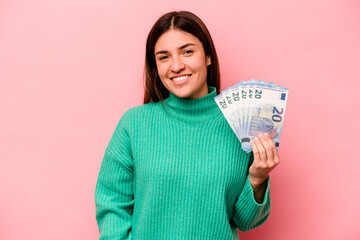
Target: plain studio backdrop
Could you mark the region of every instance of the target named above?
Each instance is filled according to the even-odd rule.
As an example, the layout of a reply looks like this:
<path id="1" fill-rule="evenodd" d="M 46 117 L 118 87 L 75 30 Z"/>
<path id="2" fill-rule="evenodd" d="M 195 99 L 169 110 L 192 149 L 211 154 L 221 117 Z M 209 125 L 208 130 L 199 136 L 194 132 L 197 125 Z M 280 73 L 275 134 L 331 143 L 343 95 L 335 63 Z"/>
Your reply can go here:
<path id="1" fill-rule="evenodd" d="M 0 0 L 0 240 L 39 239 L 97 239 L 99 235 L 95 218 L 94 190 L 103 154 L 118 121 L 126 110 L 142 103 L 143 91 L 143 73 L 146 37 L 153 23 L 164 13 L 175 10 L 189 10 L 198 15 L 210 29 L 218 53 L 222 76 L 222 90 L 244 80 L 255 78 L 290 88 L 280 150 L 281 163 L 271 174 L 272 211 L 267 222 L 259 228 L 240 234 L 240 239 L 286 240 L 319 239 L 333 239 L 360 240 L 359 216 L 360 178 L 359 138 L 360 36 L 360 2 L 356 0 L 312 0 L 296 1 L 278 0 L 256 1 L 199 1 L 187 0 L 179 1 L 71 0 L 33 1 Z"/>

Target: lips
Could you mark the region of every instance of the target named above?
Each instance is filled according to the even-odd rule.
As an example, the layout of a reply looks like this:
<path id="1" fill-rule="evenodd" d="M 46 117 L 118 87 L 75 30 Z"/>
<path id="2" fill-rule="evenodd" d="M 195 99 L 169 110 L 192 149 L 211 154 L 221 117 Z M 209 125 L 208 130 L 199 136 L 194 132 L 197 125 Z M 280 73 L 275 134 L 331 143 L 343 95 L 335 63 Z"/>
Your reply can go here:
<path id="1" fill-rule="evenodd" d="M 183 82 L 191 76 L 191 74 L 186 74 L 188 75 L 183 75 L 170 78 L 172 81 L 180 83 L 181 82 Z"/>

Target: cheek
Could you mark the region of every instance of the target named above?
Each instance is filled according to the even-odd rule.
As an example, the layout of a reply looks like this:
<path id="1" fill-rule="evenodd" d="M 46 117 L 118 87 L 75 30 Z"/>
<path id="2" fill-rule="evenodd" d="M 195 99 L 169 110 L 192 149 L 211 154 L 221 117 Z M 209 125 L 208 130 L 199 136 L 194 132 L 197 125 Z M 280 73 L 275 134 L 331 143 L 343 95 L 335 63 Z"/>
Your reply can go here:
<path id="1" fill-rule="evenodd" d="M 157 70 L 158 74 L 161 79 L 166 76 L 166 72 L 167 73 L 165 64 L 157 64 Z"/>
<path id="2" fill-rule="evenodd" d="M 199 70 L 202 71 L 207 69 L 206 62 L 205 63 L 205 58 L 199 57 L 200 58 L 193 59 L 190 65 L 191 65 L 193 69 Z"/>

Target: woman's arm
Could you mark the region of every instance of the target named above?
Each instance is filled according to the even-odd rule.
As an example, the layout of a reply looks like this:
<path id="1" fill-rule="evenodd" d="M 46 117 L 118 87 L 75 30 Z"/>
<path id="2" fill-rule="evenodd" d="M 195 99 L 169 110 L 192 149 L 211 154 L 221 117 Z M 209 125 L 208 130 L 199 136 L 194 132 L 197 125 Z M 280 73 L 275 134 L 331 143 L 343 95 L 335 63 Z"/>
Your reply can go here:
<path id="1" fill-rule="evenodd" d="M 267 184 L 265 180 L 264 182 L 259 185 L 252 185 L 252 189 L 253 187 L 255 201 L 260 204 L 261 203 L 263 202 L 267 186 Z"/>
<path id="2" fill-rule="evenodd" d="M 98 224 L 100 235 L 100 239 L 132 239 L 131 230 L 132 228 L 131 219 L 133 211 L 134 201 L 133 170 L 130 142 L 122 120 L 121 119 L 106 150 L 101 167 L 98 178 L 95 191 L 96 215 L 96 219 Z"/>
<path id="3" fill-rule="evenodd" d="M 262 202 L 265 194 L 266 188 L 266 182 L 269 176 L 269 174 L 280 162 L 277 150 L 275 145 L 268 133 L 260 134 L 255 140 L 251 142 L 252 150 L 253 150 L 254 160 L 252 164 L 249 169 L 250 181 L 252 187 L 254 191 L 254 195 L 255 199 L 258 203 Z"/>
<path id="4" fill-rule="evenodd" d="M 246 179 L 242 190 L 234 206 L 234 213 L 232 218 L 232 222 L 242 231 L 247 231 L 257 227 L 264 223 L 268 217 L 270 213 L 271 204 L 269 184 L 269 179 L 266 183 L 265 193 L 262 202 L 257 202 L 255 198 L 255 193 L 253 188 L 250 182 L 250 176 L 248 175 Z"/>
<path id="5" fill-rule="evenodd" d="M 269 184 L 269 174 L 279 163 L 279 159 L 275 145 L 267 133 L 263 135 L 260 135 L 251 143 L 253 151 L 253 155 L 254 159 L 249 169 L 249 173 L 241 193 L 235 204 L 235 211 L 232 220 L 241 231 L 247 231 L 257 227 L 266 221 L 270 213 L 271 202 Z"/>

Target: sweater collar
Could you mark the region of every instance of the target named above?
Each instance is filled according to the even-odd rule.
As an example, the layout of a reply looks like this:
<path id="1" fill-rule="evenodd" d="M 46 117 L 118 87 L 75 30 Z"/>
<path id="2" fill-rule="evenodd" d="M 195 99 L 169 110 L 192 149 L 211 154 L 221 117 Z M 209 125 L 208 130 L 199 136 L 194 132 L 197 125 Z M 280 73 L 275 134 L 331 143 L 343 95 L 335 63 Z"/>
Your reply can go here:
<path id="1" fill-rule="evenodd" d="M 181 118 L 186 120 L 195 121 L 199 120 L 201 121 L 205 119 L 212 118 L 220 114 L 221 112 L 216 103 L 214 99 L 216 95 L 216 88 L 208 85 L 209 94 L 200 98 L 194 99 L 187 99 L 178 97 L 170 92 L 168 98 L 164 100 L 164 106 L 167 113 L 177 118 Z"/>

